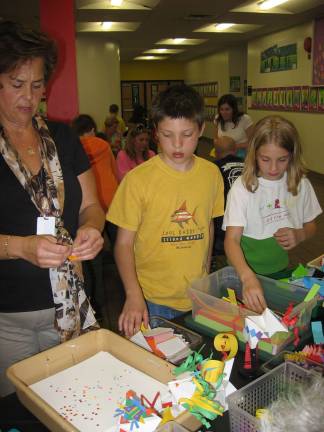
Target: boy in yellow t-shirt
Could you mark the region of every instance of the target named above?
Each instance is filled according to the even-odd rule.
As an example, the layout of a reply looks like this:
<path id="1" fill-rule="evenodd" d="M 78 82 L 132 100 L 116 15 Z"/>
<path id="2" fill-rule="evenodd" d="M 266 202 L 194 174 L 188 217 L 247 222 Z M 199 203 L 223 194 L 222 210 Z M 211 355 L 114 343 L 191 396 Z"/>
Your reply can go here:
<path id="1" fill-rule="evenodd" d="M 213 218 L 223 215 L 224 207 L 223 181 L 219 169 L 212 163 L 195 156 L 194 152 L 204 128 L 204 109 L 202 97 L 191 87 L 184 85 L 177 85 L 167 89 L 159 95 L 152 107 L 152 119 L 154 123 L 161 153 L 140 165 L 125 176 L 119 187 L 108 212 L 107 219 L 119 227 L 115 250 L 115 256 L 126 294 L 126 299 L 119 321 L 119 329 L 129 336 L 138 331 L 142 322 L 147 326 L 149 315 L 158 315 L 170 319 L 191 310 L 191 302 L 187 295 L 187 289 L 193 279 L 204 277 L 209 270 L 213 238 Z"/>

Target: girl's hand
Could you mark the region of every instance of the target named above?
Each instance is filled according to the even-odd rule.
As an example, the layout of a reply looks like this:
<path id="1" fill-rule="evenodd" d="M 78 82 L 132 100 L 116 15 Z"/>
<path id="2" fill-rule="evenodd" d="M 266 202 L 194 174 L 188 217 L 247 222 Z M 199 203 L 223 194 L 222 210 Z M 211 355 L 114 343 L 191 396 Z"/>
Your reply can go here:
<path id="1" fill-rule="evenodd" d="M 263 290 L 260 283 L 255 275 L 251 275 L 243 284 L 243 301 L 246 307 L 249 309 L 261 314 L 267 306 L 266 302 L 264 297 Z"/>
<path id="2" fill-rule="evenodd" d="M 277 230 L 274 234 L 274 237 L 279 245 L 285 250 L 289 250 L 293 248 L 299 244 L 302 240 L 299 232 L 304 230 L 297 230 L 292 228 L 284 227 L 286 228 L 281 228 Z"/>
<path id="3" fill-rule="evenodd" d="M 119 318 L 118 323 L 119 331 L 124 332 L 127 337 L 131 337 L 139 331 L 143 321 L 145 327 L 148 327 L 149 317 L 145 301 L 143 296 L 137 296 L 135 297 L 128 297 L 125 302 L 122 312 Z"/>
<path id="4" fill-rule="evenodd" d="M 32 236 L 23 237 L 22 243 L 21 258 L 22 258 L 41 268 L 56 268 L 63 264 L 64 262 L 71 253 L 72 249 L 71 245 L 63 245 L 57 244 L 57 240 L 55 237 L 47 235 L 34 235 Z"/>
<path id="5" fill-rule="evenodd" d="M 77 235 L 73 244 L 72 255 L 77 259 L 81 261 L 86 260 L 91 260 L 99 253 L 103 246 L 104 241 L 102 236 L 99 230 L 93 227 L 86 225 L 79 227 Z"/>

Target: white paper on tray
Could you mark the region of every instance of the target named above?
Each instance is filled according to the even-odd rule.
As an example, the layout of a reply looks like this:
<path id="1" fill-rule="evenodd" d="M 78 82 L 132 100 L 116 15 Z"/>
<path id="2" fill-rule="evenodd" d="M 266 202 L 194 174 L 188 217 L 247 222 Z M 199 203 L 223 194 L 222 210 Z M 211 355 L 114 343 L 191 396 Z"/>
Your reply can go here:
<path id="1" fill-rule="evenodd" d="M 245 324 L 243 332 L 245 338 L 248 342 L 252 350 L 256 347 L 260 339 L 265 338 L 269 338 L 277 332 L 288 332 L 288 328 L 283 324 L 281 322 L 279 318 L 267 307 L 261 315 L 249 316 L 245 317 Z"/>
<path id="2" fill-rule="evenodd" d="M 127 390 L 134 390 L 138 396 L 143 395 L 149 400 L 153 400 L 157 392 L 164 394 L 169 388 L 165 385 L 119 360 L 107 352 L 100 352 L 88 359 L 30 386 L 30 388 L 63 417 L 80 431 L 113 432 L 117 431 L 118 417 L 114 417 L 115 410 L 124 402 Z"/>
<path id="3" fill-rule="evenodd" d="M 126 432 L 130 431 L 135 432 L 154 432 L 157 428 L 161 421 L 161 418 L 156 415 L 153 414 L 153 415 L 149 417 L 144 419 L 144 423 L 141 422 L 137 424 L 139 424 L 139 428 L 137 428 L 133 425 L 130 423 L 126 423 L 120 424 L 119 422 L 119 426 L 116 430 L 117 432 L 121 429 Z"/>

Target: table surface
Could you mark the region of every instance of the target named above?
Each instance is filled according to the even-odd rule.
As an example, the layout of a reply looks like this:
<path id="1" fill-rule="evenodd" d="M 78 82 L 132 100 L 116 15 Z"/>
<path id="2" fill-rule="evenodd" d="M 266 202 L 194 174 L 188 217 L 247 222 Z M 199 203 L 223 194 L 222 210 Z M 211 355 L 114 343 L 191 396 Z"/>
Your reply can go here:
<path id="1" fill-rule="evenodd" d="M 12 428 L 14 428 L 20 432 L 44 432 L 49 430 L 21 404 L 15 392 L 14 393 L 4 398 L 0 399 L 0 432 L 7 432 Z M 243 362 L 242 353 L 239 352 L 235 360 L 230 380 L 235 387 L 240 388 L 252 380 L 243 377 L 239 372 L 239 368 Z M 212 427 L 208 430 L 212 431 L 217 430 L 217 432 L 229 432 L 230 428 L 228 412 L 226 412 L 222 417 L 218 417 L 215 421 L 212 422 Z M 217 353 L 213 348 L 213 339 L 209 337 L 203 336 L 204 343 L 205 345 L 201 353 L 206 357 L 210 355 L 212 350 L 214 354 L 214 358 L 220 358 L 220 353 Z M 179 324 L 183 324 L 183 320 L 181 318 L 176 320 Z M 205 428 L 201 428 L 201 431 L 205 431 Z"/>

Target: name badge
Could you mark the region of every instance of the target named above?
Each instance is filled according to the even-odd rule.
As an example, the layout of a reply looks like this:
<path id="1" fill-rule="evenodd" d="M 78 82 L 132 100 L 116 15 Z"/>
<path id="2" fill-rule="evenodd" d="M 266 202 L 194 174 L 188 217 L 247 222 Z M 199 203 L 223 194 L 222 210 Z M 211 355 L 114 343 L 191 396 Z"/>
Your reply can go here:
<path id="1" fill-rule="evenodd" d="M 51 235 L 56 236 L 55 217 L 51 216 L 47 217 L 37 217 L 37 235 Z"/>

